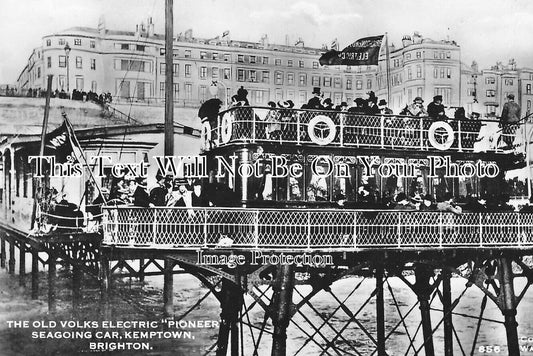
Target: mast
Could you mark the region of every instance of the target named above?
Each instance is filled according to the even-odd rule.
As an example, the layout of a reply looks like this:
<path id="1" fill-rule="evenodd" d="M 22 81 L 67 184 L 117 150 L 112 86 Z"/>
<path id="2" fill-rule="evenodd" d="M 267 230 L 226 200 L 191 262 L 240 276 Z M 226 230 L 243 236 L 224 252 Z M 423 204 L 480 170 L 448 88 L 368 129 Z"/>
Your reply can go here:
<path id="1" fill-rule="evenodd" d="M 386 31 L 385 36 L 386 57 L 386 71 L 387 91 L 387 103 L 390 108 L 391 106 L 391 93 L 390 72 L 390 57 L 388 41 L 388 34 Z"/>
<path id="2" fill-rule="evenodd" d="M 173 0 L 165 0 L 165 81 L 165 125 L 164 148 L 164 156 L 172 156 L 174 153 L 174 129 L 173 120 L 174 116 L 173 107 Z"/>

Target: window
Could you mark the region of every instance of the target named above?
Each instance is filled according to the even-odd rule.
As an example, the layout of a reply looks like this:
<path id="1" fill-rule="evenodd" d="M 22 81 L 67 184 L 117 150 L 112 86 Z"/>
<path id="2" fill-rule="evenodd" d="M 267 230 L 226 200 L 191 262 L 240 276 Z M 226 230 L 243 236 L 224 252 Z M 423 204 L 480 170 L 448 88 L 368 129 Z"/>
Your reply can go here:
<path id="1" fill-rule="evenodd" d="M 52 59 L 51 57 L 47 57 L 47 68 L 51 68 L 52 66 Z"/>
<path id="2" fill-rule="evenodd" d="M 405 56 L 406 61 L 407 60 L 410 60 L 411 58 L 411 53 L 407 53 Z"/>
<path id="3" fill-rule="evenodd" d="M 263 62 L 261 62 L 265 65 L 267 65 L 269 61 L 269 58 L 267 57 L 263 57 Z"/>
<path id="4" fill-rule="evenodd" d="M 178 77 L 179 75 L 179 65 L 178 63 L 174 63 L 173 66 L 173 77 Z"/>
<path id="5" fill-rule="evenodd" d="M 531 84 L 527 84 L 526 87 L 526 94 L 531 94 Z"/>
<path id="6" fill-rule="evenodd" d="M 228 60 L 229 62 L 231 58 L 230 54 L 224 54 L 224 61 L 228 62 Z"/>
<path id="7" fill-rule="evenodd" d="M 190 83 L 186 83 L 185 86 L 185 99 L 190 100 L 192 99 L 192 84 Z"/>
<path id="8" fill-rule="evenodd" d="M 74 40 L 74 45 L 79 46 L 81 46 L 81 39 L 77 38 L 75 39 Z"/>
<path id="9" fill-rule="evenodd" d="M 372 81 L 371 79 L 367 79 L 367 89 L 372 89 Z"/>
<path id="10" fill-rule="evenodd" d="M 339 77 L 335 77 L 333 80 L 334 89 L 335 88 L 341 88 L 342 86 L 342 79 Z"/>
<path id="11" fill-rule="evenodd" d="M 493 77 L 486 77 L 485 79 L 485 83 L 488 84 L 495 84 L 495 78 Z"/>
<path id="12" fill-rule="evenodd" d="M 446 77 L 449 79 L 451 79 L 452 75 L 451 68 L 447 68 L 446 71 L 447 72 Z"/>
<path id="13" fill-rule="evenodd" d="M 249 59 L 250 63 L 256 63 L 256 56 L 250 56 L 250 61 Z"/>
<path id="14" fill-rule="evenodd" d="M 95 48 L 95 42 L 96 41 L 92 40 L 90 42 L 90 48 Z"/>
<path id="15" fill-rule="evenodd" d="M 289 67 L 293 67 L 293 60 L 288 60 L 287 65 Z"/>
<path id="16" fill-rule="evenodd" d="M 97 92 L 97 83 L 96 81 L 92 81 L 91 84 L 91 91 L 95 93 Z"/>
<path id="17" fill-rule="evenodd" d="M 179 97 L 179 83 L 173 83 L 173 92 L 174 96 L 173 94 L 174 99 L 178 99 Z"/>
<path id="18" fill-rule="evenodd" d="M 270 79 L 270 72 L 268 71 L 263 71 L 262 74 L 262 82 L 265 83 L 269 83 Z"/>
<path id="19" fill-rule="evenodd" d="M 510 86 L 514 85 L 513 84 L 513 79 L 506 78 L 505 81 L 505 85 Z"/>
<path id="20" fill-rule="evenodd" d="M 200 59 L 206 59 L 207 57 L 207 53 L 205 51 L 201 51 L 200 54 Z"/>
<path id="21" fill-rule="evenodd" d="M 219 57 L 217 52 L 213 52 L 212 55 L 212 59 L 214 60 L 218 60 Z"/>
<path id="22" fill-rule="evenodd" d="M 408 67 L 407 70 L 407 79 L 410 80 L 412 79 L 412 71 L 411 67 Z"/>
<path id="23" fill-rule="evenodd" d="M 416 53 L 416 58 L 419 59 L 421 58 L 421 53 L 422 52 L 418 51 Z"/>
<path id="24" fill-rule="evenodd" d="M 47 39 L 46 42 L 46 46 L 49 46 L 47 47 L 51 46 L 51 39 Z"/>
<path id="25" fill-rule="evenodd" d="M 346 90 L 352 90 L 352 79 L 346 79 Z"/>
<path id="26" fill-rule="evenodd" d="M 446 52 L 446 58 L 449 59 L 451 58 L 451 52 L 447 51 L 449 52 Z"/>
<path id="27" fill-rule="evenodd" d="M 238 63 L 244 63 L 244 55 L 240 54 L 238 56 Z"/>
<path id="28" fill-rule="evenodd" d="M 77 90 L 82 91 L 84 90 L 84 81 L 83 77 L 77 77 L 75 78 L 76 88 Z"/>
<path id="29" fill-rule="evenodd" d="M 299 68 L 304 68 L 304 61 L 303 60 L 299 60 Z"/>
<path id="30" fill-rule="evenodd" d="M 442 67 L 440 69 L 440 78 L 445 78 L 445 69 L 446 68 Z"/>
<path id="31" fill-rule="evenodd" d="M 527 100 L 527 111 L 530 112 L 531 110 L 531 102 L 532 104 L 531 100 Z"/>
<path id="32" fill-rule="evenodd" d="M 319 63 L 315 61 L 313 63 L 313 69 L 318 69 L 319 65 Z"/>
<path id="33" fill-rule="evenodd" d="M 191 75 L 191 64 L 186 64 L 185 67 L 185 77 L 190 77 Z"/>
<path id="34" fill-rule="evenodd" d="M 416 76 L 418 78 L 422 78 L 422 69 L 420 65 L 417 65 L 416 68 L 416 73 L 417 71 Z"/>
<path id="35" fill-rule="evenodd" d="M 438 59 L 439 57 L 439 53 L 436 51 L 434 51 L 434 59 Z"/>
<path id="36" fill-rule="evenodd" d="M 129 44 L 121 44 L 121 49 L 124 50 L 129 50 Z"/>
<path id="37" fill-rule="evenodd" d="M 299 77 L 299 85 L 302 86 L 306 86 L 307 84 L 307 75 L 305 74 L 300 74 Z"/>
<path id="38" fill-rule="evenodd" d="M 164 63 L 160 63 L 160 73 L 161 75 L 165 75 L 166 68 L 166 64 Z"/>
<path id="39" fill-rule="evenodd" d="M 219 69 L 216 67 L 212 67 L 211 74 L 212 72 L 212 78 L 214 79 L 218 79 L 219 75 Z"/>
<path id="40" fill-rule="evenodd" d="M 278 85 L 283 85 L 283 72 L 280 71 L 276 71 L 275 74 L 275 84 Z"/>
<path id="41" fill-rule="evenodd" d="M 163 98 L 165 97 L 165 82 L 160 82 L 160 97 Z"/>
<path id="42" fill-rule="evenodd" d="M 294 73 L 287 73 L 287 85 L 294 85 Z"/>
<path id="43" fill-rule="evenodd" d="M 249 73 L 249 78 L 251 82 L 257 82 L 257 74 L 256 70 L 250 70 Z"/>
<path id="44" fill-rule="evenodd" d="M 76 56 L 76 68 L 81 69 L 82 69 L 82 57 L 80 56 Z"/>
<path id="45" fill-rule="evenodd" d="M 495 90 L 491 90 L 493 89 L 489 90 L 486 90 L 486 97 L 495 97 Z"/>
<path id="46" fill-rule="evenodd" d="M 200 66 L 200 70 L 199 73 L 200 79 L 206 79 L 207 77 L 207 67 L 202 66 L 201 68 Z"/>
<path id="47" fill-rule="evenodd" d="M 184 57 L 187 58 L 191 58 L 191 50 L 185 50 Z"/>
<path id="48" fill-rule="evenodd" d="M 327 76 L 323 78 L 323 82 L 325 87 L 331 87 L 332 82 L 332 78 L 328 76 Z"/>
<path id="49" fill-rule="evenodd" d="M 136 51 L 144 52 L 145 51 L 146 47 L 145 45 L 136 45 Z"/>
<path id="50" fill-rule="evenodd" d="M 237 81 L 241 82 L 245 80 L 245 73 L 244 69 L 237 69 Z"/>
<path id="51" fill-rule="evenodd" d="M 94 59 L 90 59 L 90 69 L 92 70 L 96 70 L 96 60 Z"/>
<path id="52" fill-rule="evenodd" d="M 255 99 L 255 103 L 259 104 L 263 104 L 264 102 L 264 92 L 260 90 L 256 90 L 254 93 Z"/>
<path id="53" fill-rule="evenodd" d="M 229 68 L 224 68 L 224 79 L 232 80 L 231 79 L 231 69 Z"/>
<path id="54" fill-rule="evenodd" d="M 312 86 L 318 87 L 319 85 L 320 87 L 320 77 L 318 76 L 312 76 Z"/>
<path id="55" fill-rule="evenodd" d="M 275 59 L 275 64 L 276 66 L 280 66 L 281 64 L 281 59 Z"/>
<path id="56" fill-rule="evenodd" d="M 64 39 L 60 38 L 58 41 L 58 43 L 60 46 L 64 46 L 66 43 Z"/>
<path id="57" fill-rule="evenodd" d="M 66 56 L 62 55 L 60 55 L 59 58 L 59 67 L 63 67 L 62 68 L 66 67 Z"/>
<path id="58" fill-rule="evenodd" d="M 37 78 L 41 78 L 41 69 L 39 66 L 37 69 Z"/>
<path id="59" fill-rule="evenodd" d="M 423 89 L 422 87 L 418 87 L 417 90 L 417 96 L 422 97 L 423 97 Z"/>
<path id="60" fill-rule="evenodd" d="M 436 67 L 434 68 L 434 72 L 433 74 L 434 78 L 438 78 L 438 67 Z"/>
<path id="61" fill-rule="evenodd" d="M 204 85 L 203 85 L 199 87 L 199 97 L 200 101 L 205 101 L 207 98 L 207 87 Z"/>
<path id="62" fill-rule="evenodd" d="M 356 80 L 356 90 L 361 90 L 362 88 L 362 80 Z"/>

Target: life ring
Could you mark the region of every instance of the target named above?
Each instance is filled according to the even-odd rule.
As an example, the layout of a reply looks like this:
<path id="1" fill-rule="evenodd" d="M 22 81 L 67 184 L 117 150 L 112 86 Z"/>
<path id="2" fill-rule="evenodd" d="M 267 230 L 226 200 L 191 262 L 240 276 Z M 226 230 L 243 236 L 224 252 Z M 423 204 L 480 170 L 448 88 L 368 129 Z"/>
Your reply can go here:
<path id="1" fill-rule="evenodd" d="M 210 146 L 211 138 L 211 127 L 210 122 L 206 121 L 202 123 L 201 134 L 201 140 L 202 148 L 207 150 Z"/>
<path id="2" fill-rule="evenodd" d="M 439 121 L 432 123 L 428 130 L 428 136 L 430 144 L 435 148 L 442 151 L 447 150 L 453 145 L 455 139 L 454 134 L 453 128 L 446 122 L 442 121 Z M 447 136 L 446 141 L 442 142 L 438 141 L 436 137 L 436 133 L 437 134 L 442 137 L 442 135 L 436 131 L 441 129 L 445 129 Z"/>
<path id="3" fill-rule="evenodd" d="M 337 132 L 335 124 L 331 118 L 323 115 L 319 115 L 312 118 L 309 122 L 307 127 L 307 131 L 311 141 L 319 145 L 326 145 L 332 142 L 335 138 Z M 326 125 L 329 132 L 327 136 L 318 137 L 315 131 L 316 125 L 320 123 Z M 322 132 L 325 129 L 321 128 Z"/>
<path id="4" fill-rule="evenodd" d="M 232 135 L 232 131 L 233 117 L 230 115 L 226 113 L 227 114 L 223 116 L 221 124 L 221 134 L 222 142 L 227 144 L 230 140 Z"/>

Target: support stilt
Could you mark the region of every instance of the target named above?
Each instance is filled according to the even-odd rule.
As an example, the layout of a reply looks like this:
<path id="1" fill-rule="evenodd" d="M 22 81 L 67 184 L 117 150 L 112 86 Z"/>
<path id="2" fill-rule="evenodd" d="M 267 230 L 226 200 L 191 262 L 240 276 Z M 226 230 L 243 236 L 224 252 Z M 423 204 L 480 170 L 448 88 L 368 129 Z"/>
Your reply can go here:
<path id="1" fill-rule="evenodd" d="M 108 320 L 111 316 L 110 303 L 110 278 L 111 280 L 110 272 L 109 259 L 102 253 L 100 257 L 99 265 L 100 285 L 100 302 L 101 308 L 100 312 L 101 316 L 104 320 Z"/>
<path id="2" fill-rule="evenodd" d="M 26 270 L 25 263 L 26 265 L 26 247 L 24 242 L 20 240 L 19 251 L 19 285 L 21 286 L 25 286 Z"/>
<path id="3" fill-rule="evenodd" d="M 433 275 L 432 270 L 424 266 L 416 266 L 415 271 L 416 281 L 414 286 L 417 294 L 420 306 L 423 335 L 424 339 L 425 355 L 428 356 L 435 356 L 433 342 L 431 321 L 430 312 L 430 303 L 429 301 L 432 289 L 430 283 L 430 279 Z"/>
<path id="4" fill-rule="evenodd" d="M 1 235 L 0 236 L 0 266 L 1 268 L 5 268 L 6 266 L 6 253 L 5 238 L 3 234 Z"/>
<path id="5" fill-rule="evenodd" d="M 509 355 L 520 355 L 520 350 L 519 346 L 517 328 L 518 324 L 516 321 L 516 301 L 513 283 L 513 274 L 511 260 L 507 258 L 501 258 L 499 261 L 500 279 L 501 287 L 501 305 L 500 307 L 505 318 L 504 324 L 506 329 L 508 351 Z"/>
<path id="6" fill-rule="evenodd" d="M 144 259 L 142 258 L 140 259 L 139 260 L 139 280 L 140 282 L 144 282 L 145 275 L 144 274 Z"/>
<path id="7" fill-rule="evenodd" d="M 38 250 L 34 248 L 32 248 L 32 267 L 31 274 L 32 294 L 31 292 L 32 299 L 38 299 L 39 295 L 39 271 L 38 262 L 39 264 L 38 255 Z"/>
<path id="8" fill-rule="evenodd" d="M 448 270 L 444 269 L 443 268 L 442 273 L 443 301 L 442 299 L 444 318 L 444 356 L 453 356 L 453 332 L 452 309 L 451 290 L 451 286 L 450 282 L 451 274 Z"/>
<path id="9" fill-rule="evenodd" d="M 222 282 L 222 290 L 223 300 L 221 304 L 221 320 L 219 330 L 219 334 L 217 342 L 217 347 L 216 356 L 224 356 L 227 354 L 228 344 L 231 334 L 231 356 L 239 356 L 239 312 L 242 306 L 243 300 L 243 294 L 239 287 L 230 281 L 224 279 Z"/>
<path id="10" fill-rule="evenodd" d="M 81 304 L 82 298 L 81 288 L 83 275 L 78 265 L 73 265 L 72 270 L 73 274 L 72 275 L 72 300 L 73 314 L 77 316 L 79 313 L 79 308 Z"/>
<path id="11" fill-rule="evenodd" d="M 49 252 L 48 263 L 48 309 L 50 313 L 56 313 L 56 290 L 57 284 L 56 265 L 57 261 L 55 252 L 52 248 Z"/>
<path id="12" fill-rule="evenodd" d="M 376 311 L 377 333 L 377 352 L 378 356 L 386 356 L 385 341 L 385 317 L 384 306 L 383 283 L 383 279 L 384 269 L 382 265 L 376 267 L 375 275 L 376 283 Z"/>
<path id="13" fill-rule="evenodd" d="M 8 269 L 8 273 L 10 274 L 14 274 L 15 272 L 15 246 L 14 239 L 12 239 L 10 238 L 8 242 L 9 244 L 9 254 Z"/>
<path id="14" fill-rule="evenodd" d="M 164 313 L 167 316 L 171 316 L 174 314 L 173 293 L 173 270 L 175 263 L 172 259 L 165 258 L 164 263 L 164 287 L 163 291 Z"/>
<path id="15" fill-rule="evenodd" d="M 274 326 L 273 337 L 272 356 L 286 356 L 286 341 L 287 335 L 286 330 L 289 324 L 291 316 L 292 297 L 294 286 L 294 280 L 293 265 L 282 265 L 278 267 L 274 289 L 274 294 L 272 300 L 272 321 Z"/>

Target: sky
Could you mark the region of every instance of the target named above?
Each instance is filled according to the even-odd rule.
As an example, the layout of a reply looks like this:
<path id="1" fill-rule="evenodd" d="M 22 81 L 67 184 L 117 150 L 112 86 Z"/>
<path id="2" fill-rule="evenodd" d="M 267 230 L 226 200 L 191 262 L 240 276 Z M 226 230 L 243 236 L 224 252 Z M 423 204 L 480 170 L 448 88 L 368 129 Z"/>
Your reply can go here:
<path id="1" fill-rule="evenodd" d="M 487 68 L 499 61 L 506 64 L 510 58 L 515 58 L 519 67 L 533 67 L 533 0 L 328 0 L 174 0 L 174 29 L 176 34 L 192 28 L 194 37 L 213 38 L 229 29 L 233 40 L 259 41 L 262 35 L 267 34 L 270 42 L 284 44 L 287 34 L 292 44 L 301 36 L 306 46 L 319 47 L 325 43 L 330 44 L 336 38 L 342 48 L 362 37 L 387 33 L 390 41 L 399 47 L 403 36 L 418 31 L 422 36 L 436 40 L 445 39 L 455 40 L 461 47 L 461 60 L 469 65 L 475 59 L 482 68 Z M 99 17 L 104 16 L 107 29 L 134 31 L 136 24 L 152 16 L 157 33 L 164 34 L 164 12 L 165 0 L 0 0 L 0 84 L 14 84 L 33 48 L 40 46 L 42 37 L 75 26 L 97 27 Z"/>

